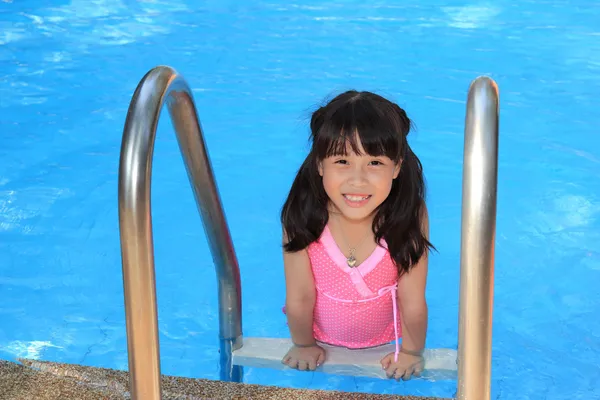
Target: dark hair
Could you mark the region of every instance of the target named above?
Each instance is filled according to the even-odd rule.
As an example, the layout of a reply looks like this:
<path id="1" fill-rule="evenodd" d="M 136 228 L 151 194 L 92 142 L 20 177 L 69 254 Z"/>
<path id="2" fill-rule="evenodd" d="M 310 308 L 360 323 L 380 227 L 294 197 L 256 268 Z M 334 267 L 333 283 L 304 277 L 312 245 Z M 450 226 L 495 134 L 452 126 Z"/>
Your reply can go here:
<path id="1" fill-rule="evenodd" d="M 294 252 L 302 250 L 320 237 L 328 221 L 328 200 L 317 165 L 328 156 L 345 155 L 348 143 L 355 153 L 359 154 L 360 144 L 370 156 L 387 156 L 396 163 L 402 162 L 399 175 L 393 182 L 389 196 L 377 209 L 372 228 L 378 243 L 383 239 L 387 242 L 389 253 L 397 266 L 400 275 L 409 271 L 432 245 L 423 234 L 421 220 L 425 202 L 425 185 L 420 161 L 412 151 L 406 139 L 411 127 L 411 122 L 404 110 L 397 105 L 376 94 L 368 92 L 347 91 L 339 95 L 313 113 L 310 125 L 311 149 L 293 181 L 290 192 L 281 212 L 281 220 L 288 242 L 283 244 L 286 252 Z"/>

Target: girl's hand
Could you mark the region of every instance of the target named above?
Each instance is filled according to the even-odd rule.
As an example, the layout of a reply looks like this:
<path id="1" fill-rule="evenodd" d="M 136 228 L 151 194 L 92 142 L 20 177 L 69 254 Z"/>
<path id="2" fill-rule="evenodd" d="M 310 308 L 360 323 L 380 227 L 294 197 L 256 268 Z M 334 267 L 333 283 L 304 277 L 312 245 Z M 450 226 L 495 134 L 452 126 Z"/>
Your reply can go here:
<path id="1" fill-rule="evenodd" d="M 316 344 L 308 347 L 299 347 L 295 345 L 289 350 L 282 360 L 282 363 L 292 368 L 302 371 L 308 370 L 313 371 L 325 361 L 325 350 Z"/>
<path id="2" fill-rule="evenodd" d="M 398 360 L 394 362 L 394 352 L 387 355 L 381 360 L 381 364 L 386 373 L 389 378 L 408 380 L 414 375 L 418 377 L 424 368 L 424 357 L 400 352 L 398 356 Z"/>

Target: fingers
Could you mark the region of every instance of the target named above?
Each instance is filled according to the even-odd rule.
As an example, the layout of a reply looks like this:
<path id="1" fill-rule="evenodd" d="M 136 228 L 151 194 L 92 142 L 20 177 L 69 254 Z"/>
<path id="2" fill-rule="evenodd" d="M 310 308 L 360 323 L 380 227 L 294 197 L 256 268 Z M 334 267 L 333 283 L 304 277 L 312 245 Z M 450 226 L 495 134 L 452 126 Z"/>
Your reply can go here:
<path id="1" fill-rule="evenodd" d="M 313 371 L 320 367 L 325 361 L 325 352 L 321 351 L 315 359 L 310 360 L 309 364 L 309 368 L 312 372 Z"/>
<path id="2" fill-rule="evenodd" d="M 412 375 L 413 371 L 410 367 L 404 370 L 400 369 L 399 368 L 396 372 L 395 376 L 396 380 L 402 379 L 402 380 L 406 381 L 410 380 L 410 379 Z"/>
<path id="3" fill-rule="evenodd" d="M 422 363 L 419 363 L 414 369 L 413 375 L 417 377 L 420 377 L 422 372 L 423 372 L 424 368 Z"/>
<path id="4" fill-rule="evenodd" d="M 419 366 L 414 364 L 410 366 L 405 368 L 397 368 L 394 374 L 394 378 L 397 380 L 401 379 L 405 381 L 407 381 L 411 379 L 411 377 L 419 377 L 423 369 L 419 369 Z"/>
<path id="5" fill-rule="evenodd" d="M 292 355 L 287 355 L 282 359 L 282 363 L 293 369 L 298 369 L 299 367 L 300 362 L 297 358 L 290 356 Z"/>
<path id="6" fill-rule="evenodd" d="M 298 360 L 290 356 L 285 356 L 283 360 L 282 359 L 282 363 L 288 366 L 288 367 L 296 369 L 298 364 Z"/>
<path id="7" fill-rule="evenodd" d="M 387 356 L 383 358 L 380 363 L 381 363 L 383 369 L 387 370 L 389 367 L 392 361 L 390 357 L 388 356 Z"/>
<path id="8" fill-rule="evenodd" d="M 283 358 L 281 362 L 291 368 L 296 369 L 300 371 L 314 371 L 324 362 L 326 357 L 325 352 L 321 350 L 322 351 L 314 352 L 311 354 L 298 354 L 292 350 L 287 354 Z"/>
<path id="9" fill-rule="evenodd" d="M 308 368 L 308 362 L 303 360 L 299 360 L 301 361 L 298 361 L 298 370 L 301 371 L 306 371 Z"/>
<path id="10" fill-rule="evenodd" d="M 325 361 L 325 352 L 321 352 L 318 357 L 317 360 L 316 364 L 317 366 L 318 367 L 324 363 Z"/>
<path id="11" fill-rule="evenodd" d="M 399 369 L 397 366 L 391 365 L 393 366 L 388 366 L 386 369 L 386 376 L 389 378 L 394 378 L 396 373 Z"/>
<path id="12" fill-rule="evenodd" d="M 286 356 L 282 361 L 282 363 L 293 369 L 296 369 L 300 371 L 308 371 L 306 370 L 315 371 L 317 364 L 315 360 L 308 361 L 300 360 L 292 357 Z"/>
<path id="13" fill-rule="evenodd" d="M 311 371 L 315 371 L 325 360 L 325 352 L 320 352 L 316 358 L 312 358 L 308 360 L 308 370 Z"/>
<path id="14" fill-rule="evenodd" d="M 415 363 L 410 366 L 410 371 L 412 376 L 416 377 L 420 377 L 422 372 L 424 369 L 424 362 L 422 361 L 418 361 L 420 362 Z"/>
<path id="15" fill-rule="evenodd" d="M 381 360 L 382 367 L 383 365 L 385 370 L 388 378 L 393 378 L 397 380 L 401 379 L 405 381 L 410 380 L 412 376 L 419 377 L 424 369 L 424 365 L 423 361 L 415 362 L 417 363 L 408 364 L 401 362 L 393 362 L 387 357 Z"/>
<path id="16" fill-rule="evenodd" d="M 396 380 L 400 380 L 401 379 L 406 381 L 406 380 L 410 379 L 410 377 L 409 370 L 404 368 L 397 368 L 394 373 L 392 377 Z"/>
<path id="17" fill-rule="evenodd" d="M 400 380 L 401 379 L 405 381 L 409 380 L 413 376 L 419 376 L 412 367 L 405 368 L 399 367 L 393 365 L 385 371 L 388 378 L 392 378 L 396 380 Z"/>

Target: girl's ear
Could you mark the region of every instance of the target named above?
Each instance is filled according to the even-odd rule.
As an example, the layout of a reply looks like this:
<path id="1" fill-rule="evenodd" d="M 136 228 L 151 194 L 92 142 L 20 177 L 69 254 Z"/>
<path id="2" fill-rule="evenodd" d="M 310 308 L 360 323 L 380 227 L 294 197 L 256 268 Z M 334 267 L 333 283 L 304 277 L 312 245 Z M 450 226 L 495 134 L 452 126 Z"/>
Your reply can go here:
<path id="1" fill-rule="evenodd" d="M 322 178 L 323 174 L 323 167 L 322 162 L 318 162 L 317 164 L 319 176 L 320 175 Z"/>
<path id="2" fill-rule="evenodd" d="M 400 172 L 402 164 L 402 160 L 400 160 L 395 167 L 393 175 L 393 179 L 396 179 L 398 176 Z"/>

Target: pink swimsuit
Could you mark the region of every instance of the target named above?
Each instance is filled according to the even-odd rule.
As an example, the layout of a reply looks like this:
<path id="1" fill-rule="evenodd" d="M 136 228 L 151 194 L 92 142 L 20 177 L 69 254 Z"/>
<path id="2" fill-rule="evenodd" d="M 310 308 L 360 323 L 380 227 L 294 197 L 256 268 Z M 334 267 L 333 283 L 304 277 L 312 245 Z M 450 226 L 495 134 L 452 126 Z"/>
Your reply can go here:
<path id="1" fill-rule="evenodd" d="M 387 245 L 382 241 L 383 247 L 377 246 L 373 253 L 357 267 L 351 268 L 347 265 L 345 256 L 335 242 L 327 225 L 320 238 L 307 248 L 317 291 L 313 328 L 315 339 L 323 343 L 355 349 L 373 347 L 396 341 L 396 360 L 399 352 L 398 340 L 401 336 L 401 328 L 396 303 L 398 274 L 397 269 L 387 250 Z"/>

